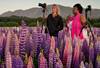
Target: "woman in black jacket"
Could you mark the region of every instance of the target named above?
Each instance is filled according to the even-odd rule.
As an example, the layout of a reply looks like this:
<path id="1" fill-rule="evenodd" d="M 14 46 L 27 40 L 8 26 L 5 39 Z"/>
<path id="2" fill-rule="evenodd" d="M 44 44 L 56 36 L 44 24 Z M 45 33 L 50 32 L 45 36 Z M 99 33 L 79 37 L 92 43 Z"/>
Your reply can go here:
<path id="1" fill-rule="evenodd" d="M 50 36 L 58 37 L 56 36 L 58 36 L 58 32 L 63 29 L 63 20 L 61 16 L 59 14 L 59 7 L 55 4 L 53 5 L 52 6 L 52 13 L 48 15 L 47 20 L 47 26 Z"/>
<path id="2" fill-rule="evenodd" d="M 52 6 L 52 13 L 48 15 L 47 20 L 47 26 L 50 36 L 55 38 L 55 47 L 58 47 L 58 35 L 59 31 L 63 29 L 63 20 L 61 16 L 59 14 L 59 7 L 55 4 L 53 5 Z"/>

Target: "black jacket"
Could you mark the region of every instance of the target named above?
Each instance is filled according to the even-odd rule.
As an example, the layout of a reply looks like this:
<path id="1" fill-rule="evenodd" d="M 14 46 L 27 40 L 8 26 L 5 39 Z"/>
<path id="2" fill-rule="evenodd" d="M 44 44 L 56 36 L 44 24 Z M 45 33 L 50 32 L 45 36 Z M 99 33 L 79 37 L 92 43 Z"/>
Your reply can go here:
<path id="1" fill-rule="evenodd" d="M 55 17 L 51 16 L 53 15 L 52 14 L 48 15 L 47 20 L 47 26 L 50 36 L 58 36 L 58 32 L 63 29 L 63 21 L 62 17 L 58 15 Z"/>

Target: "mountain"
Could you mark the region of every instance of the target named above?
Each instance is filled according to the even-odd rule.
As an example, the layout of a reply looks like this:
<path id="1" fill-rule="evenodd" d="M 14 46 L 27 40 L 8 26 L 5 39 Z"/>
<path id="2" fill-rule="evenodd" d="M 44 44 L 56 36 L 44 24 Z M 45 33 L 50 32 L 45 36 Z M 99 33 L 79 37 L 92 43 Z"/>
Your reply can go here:
<path id="1" fill-rule="evenodd" d="M 33 8 L 32 8 L 24 10 L 16 10 L 12 12 L 13 11 L 9 11 L 4 13 L 0 15 L 0 17 L 5 17 L 14 16 L 12 15 L 17 16 L 22 16 L 26 17 L 33 18 L 41 17 L 42 15 L 42 8 L 39 8 L 35 7 Z M 60 5 L 59 4 L 61 16 L 64 17 L 69 16 L 67 15 L 72 15 L 72 8 L 70 7 L 68 7 Z M 92 18 L 100 18 L 100 9 L 93 9 L 92 11 L 92 15 L 91 13 Z M 48 5 L 47 8 L 47 15 L 50 14 L 51 9 L 51 5 Z"/>

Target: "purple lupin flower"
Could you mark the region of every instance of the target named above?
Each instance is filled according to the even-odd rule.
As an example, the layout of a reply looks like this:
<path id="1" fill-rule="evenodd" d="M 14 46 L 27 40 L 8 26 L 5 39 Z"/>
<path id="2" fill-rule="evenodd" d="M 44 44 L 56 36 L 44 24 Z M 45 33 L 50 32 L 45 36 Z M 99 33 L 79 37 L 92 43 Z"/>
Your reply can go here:
<path id="1" fill-rule="evenodd" d="M 42 46 L 44 47 L 42 47 L 44 51 L 44 55 L 46 59 L 48 59 L 50 46 L 50 37 L 47 33 L 47 35 L 43 35 L 43 45 Z"/>
<path id="2" fill-rule="evenodd" d="M 24 64 L 23 66 L 23 62 L 20 56 L 18 55 L 16 55 L 12 57 L 12 68 L 23 68 Z"/>
<path id="3" fill-rule="evenodd" d="M 60 58 L 63 59 L 63 55 L 65 44 L 64 46 L 64 41 L 65 40 L 61 39 L 59 41 L 59 48 L 60 54 Z"/>
<path id="4" fill-rule="evenodd" d="M 93 65 L 94 61 L 94 51 L 93 44 L 92 42 L 89 48 L 89 58 L 92 62 Z"/>
<path id="5" fill-rule="evenodd" d="M 61 30 L 58 37 L 58 38 L 59 43 L 58 41 L 59 46 L 58 49 L 59 47 L 60 56 L 61 61 L 63 59 L 63 55 L 65 44 L 65 36 Z"/>
<path id="6" fill-rule="evenodd" d="M 34 57 L 35 55 L 36 57 L 36 46 L 32 37 L 32 33 L 30 36 L 29 43 L 30 43 L 29 48 L 30 56 Z"/>
<path id="7" fill-rule="evenodd" d="M 100 41 L 97 41 L 95 45 L 95 51 L 96 55 L 100 53 Z"/>
<path id="8" fill-rule="evenodd" d="M 12 68 L 23 68 L 23 62 L 20 56 L 19 55 L 19 40 L 17 35 L 15 33 L 15 46 L 14 55 L 12 57 Z"/>
<path id="9" fill-rule="evenodd" d="M 63 68 L 63 65 L 59 57 L 60 57 L 59 51 L 57 47 L 56 49 L 56 53 L 55 53 L 53 58 L 54 60 L 53 59 L 54 64 L 54 68 Z"/>
<path id="10" fill-rule="evenodd" d="M 87 41 L 88 40 L 84 40 L 83 42 L 82 49 L 83 54 L 85 57 L 85 62 L 89 62 L 89 45 Z"/>
<path id="11" fill-rule="evenodd" d="M 38 49 L 40 53 L 40 49 L 43 48 L 43 43 L 42 45 L 43 41 L 43 36 L 41 32 L 41 28 L 39 27 L 37 27 L 37 37 L 38 41 L 37 39 L 38 46 L 37 51 Z"/>
<path id="12" fill-rule="evenodd" d="M 38 58 L 38 56 L 40 52 L 40 50 L 43 44 L 43 36 L 41 32 L 41 28 L 39 26 L 38 28 L 37 26 L 36 31 L 34 31 L 32 35 L 34 36 L 32 36 L 34 43 L 35 48 L 36 46 L 36 55 Z"/>
<path id="13" fill-rule="evenodd" d="M 29 36 L 29 32 L 27 27 L 25 26 L 23 26 L 20 28 L 19 41 L 20 47 L 19 45 L 20 50 L 20 54 L 21 58 L 25 59 L 25 54 L 26 50 L 25 46 L 26 48 L 28 41 L 27 43 Z"/>
<path id="14" fill-rule="evenodd" d="M 3 53 L 4 49 L 3 51 L 4 45 L 3 44 L 4 38 L 3 33 L 0 33 L 0 59 L 4 58 L 3 57 Z"/>
<path id="15" fill-rule="evenodd" d="M 32 49 L 33 47 L 32 51 L 35 57 L 37 54 L 37 41 L 36 43 L 37 37 L 37 33 L 36 32 L 32 32 Z"/>

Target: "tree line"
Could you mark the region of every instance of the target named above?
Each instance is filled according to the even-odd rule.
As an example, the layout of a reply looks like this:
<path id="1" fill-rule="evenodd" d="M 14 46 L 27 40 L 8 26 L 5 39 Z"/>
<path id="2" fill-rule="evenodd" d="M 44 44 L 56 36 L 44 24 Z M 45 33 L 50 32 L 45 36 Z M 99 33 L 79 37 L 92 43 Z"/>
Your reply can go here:
<path id="1" fill-rule="evenodd" d="M 36 26 L 37 24 L 37 20 L 41 26 L 42 22 L 43 24 L 43 20 L 42 17 L 34 18 L 23 17 L 15 16 L 12 16 L 8 17 L 0 17 L 0 27 L 15 27 L 20 26 L 21 22 L 21 20 L 24 20 L 28 26 Z M 96 19 L 88 19 L 88 20 L 93 27 L 100 27 L 100 18 Z M 44 26 L 46 23 L 46 21 L 44 21 Z M 64 19 L 64 23 L 66 20 L 67 19 Z"/>

